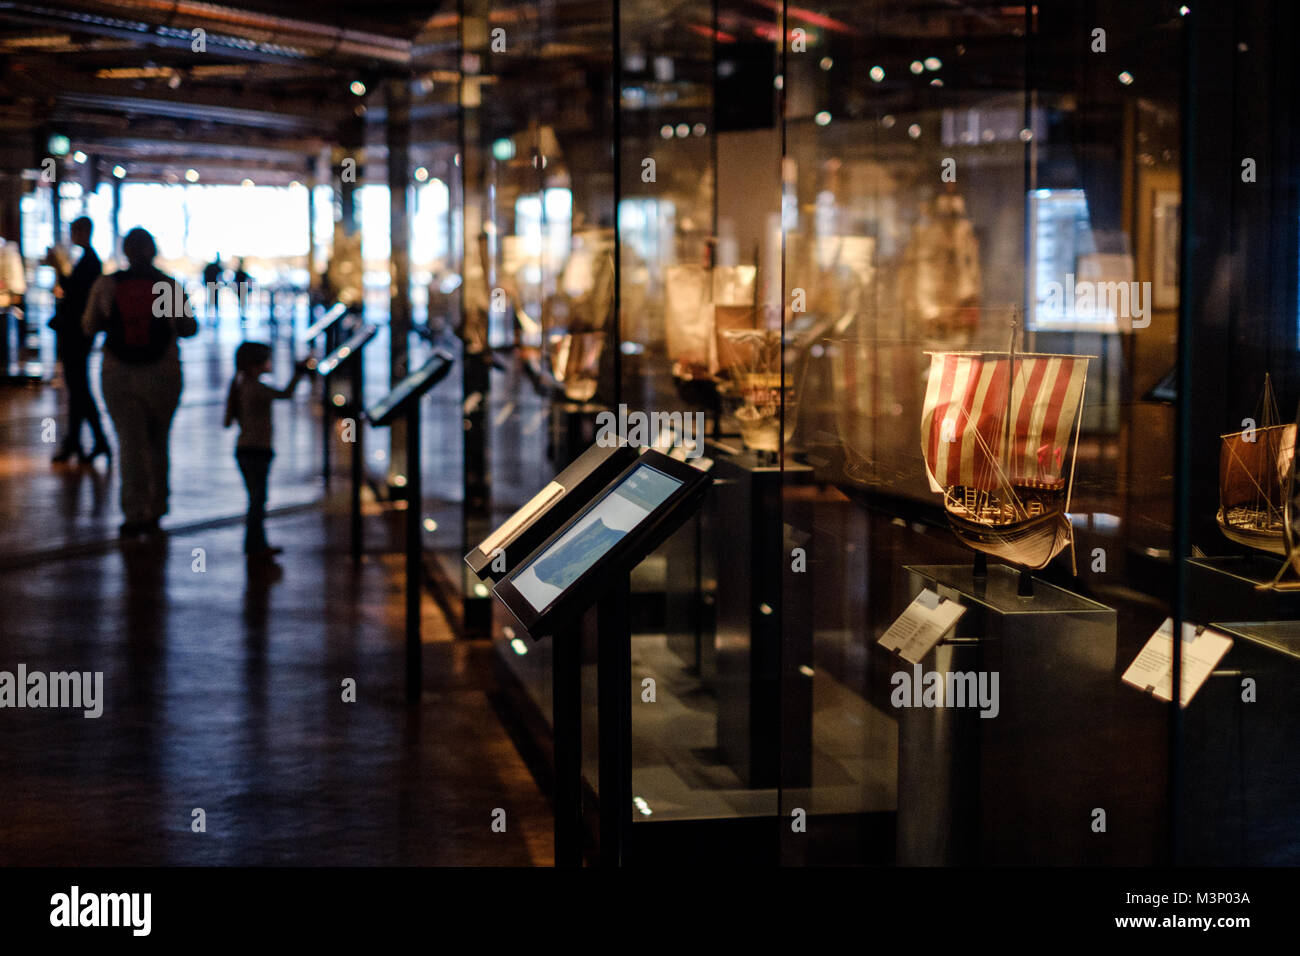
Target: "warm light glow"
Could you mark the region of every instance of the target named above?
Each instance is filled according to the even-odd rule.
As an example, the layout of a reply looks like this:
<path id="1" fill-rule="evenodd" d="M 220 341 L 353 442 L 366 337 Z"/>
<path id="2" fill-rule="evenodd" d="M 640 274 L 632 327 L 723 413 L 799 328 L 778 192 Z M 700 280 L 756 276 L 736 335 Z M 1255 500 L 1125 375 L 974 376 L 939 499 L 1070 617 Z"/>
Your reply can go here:
<path id="1" fill-rule="evenodd" d="M 359 96 L 363 96 L 366 92 L 366 88 L 365 84 L 358 80 L 356 80 L 351 83 L 349 88 L 354 95 Z"/>
<path id="2" fill-rule="evenodd" d="M 879 83 L 885 78 L 885 72 L 883 68 L 877 65 L 872 67 L 869 72 L 869 75 L 872 81 Z"/>
<path id="3" fill-rule="evenodd" d="M 1134 79 L 1133 75 L 1128 71 L 1123 71 L 1117 76 L 1120 82 L 1125 85 L 1130 85 L 1133 83 Z"/>
<path id="4" fill-rule="evenodd" d="M 937 57 L 928 57 L 924 60 L 923 64 L 926 69 L 933 72 L 939 70 L 942 66 L 942 61 Z"/>
<path id="5" fill-rule="evenodd" d="M 814 120 L 815 123 L 820 126 L 826 126 L 831 122 L 832 118 L 830 113 L 826 111 L 820 111 L 815 115 Z"/>
<path id="6" fill-rule="evenodd" d="M 196 169 L 191 168 L 186 170 L 185 175 L 185 179 L 190 183 L 198 183 L 200 176 Z"/>
<path id="7" fill-rule="evenodd" d="M 429 173 L 426 167 L 420 166 L 415 169 L 414 174 L 415 179 L 420 182 L 426 182 L 429 177 Z"/>
<path id="8" fill-rule="evenodd" d="M 432 532 L 436 531 L 438 526 L 435 520 L 431 518 L 426 518 L 423 523 L 424 530 L 428 532 Z"/>
<path id="9" fill-rule="evenodd" d="M 120 179 L 124 178 L 127 171 L 122 165 L 115 165 L 112 170 L 112 174 L 115 178 Z"/>
<path id="10" fill-rule="evenodd" d="M 924 71 L 924 65 L 919 59 L 911 62 L 909 68 L 912 73 L 918 75 Z"/>

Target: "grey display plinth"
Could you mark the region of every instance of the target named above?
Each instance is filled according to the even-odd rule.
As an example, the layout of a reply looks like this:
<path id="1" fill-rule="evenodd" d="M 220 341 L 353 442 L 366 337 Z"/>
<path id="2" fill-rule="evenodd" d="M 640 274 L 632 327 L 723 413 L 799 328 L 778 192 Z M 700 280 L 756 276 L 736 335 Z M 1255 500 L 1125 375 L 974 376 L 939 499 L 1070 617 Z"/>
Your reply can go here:
<path id="1" fill-rule="evenodd" d="M 1186 863 L 1207 865 L 1300 866 L 1300 843 L 1294 822 L 1300 817 L 1300 778 L 1295 765 L 1300 751 L 1300 696 L 1294 690 L 1300 679 L 1300 621 L 1214 623 L 1210 626 L 1232 637 L 1235 643 L 1184 711 L 1184 842 Z M 1253 680 L 1253 694 L 1247 695 L 1244 680 Z"/>
<path id="2" fill-rule="evenodd" d="M 1300 619 L 1300 591 L 1261 590 L 1256 586 L 1271 583 L 1282 563 L 1282 558 L 1260 553 L 1238 556 L 1194 558 L 1188 560 L 1188 618 L 1201 625 L 1210 621 L 1240 620 L 1247 609 L 1251 620 L 1264 621 Z"/>
<path id="3" fill-rule="evenodd" d="M 1115 699 L 1116 611 L 1098 603 L 1037 580 L 1032 598 L 1017 595 L 1018 571 L 990 564 L 986 578 L 974 578 L 971 564 L 906 567 L 913 596 L 927 587 L 968 608 L 954 632 L 925 656 L 921 671 L 997 673 L 996 716 L 982 718 L 980 707 L 894 707 L 899 721 L 898 862 L 903 865 L 1004 864 L 1072 864 L 1103 859 L 1106 851 L 1090 824 L 1094 808 L 1113 809 L 1107 782 L 1111 743 L 1096 731 L 1108 722 L 1103 711 Z M 913 672 L 913 666 L 899 658 L 895 670 Z"/>

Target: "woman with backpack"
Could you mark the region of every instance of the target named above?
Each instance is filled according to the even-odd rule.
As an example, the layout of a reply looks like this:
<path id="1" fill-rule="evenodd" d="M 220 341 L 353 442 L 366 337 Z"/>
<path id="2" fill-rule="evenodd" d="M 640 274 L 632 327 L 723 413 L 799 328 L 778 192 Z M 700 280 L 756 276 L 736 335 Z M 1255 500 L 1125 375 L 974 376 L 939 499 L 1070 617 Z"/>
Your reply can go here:
<path id="1" fill-rule="evenodd" d="M 151 233 L 138 227 L 125 235 L 122 245 L 128 268 L 100 278 L 93 285 L 82 321 L 85 333 L 91 341 L 101 330 L 105 335 L 101 380 L 105 402 L 117 433 L 121 471 L 121 505 L 125 520 L 120 529 L 123 538 L 158 532 L 160 519 L 168 510 L 168 446 L 170 427 L 181 396 L 182 376 L 178 338 L 196 335 L 197 325 L 182 285 L 152 265 L 158 249 Z"/>

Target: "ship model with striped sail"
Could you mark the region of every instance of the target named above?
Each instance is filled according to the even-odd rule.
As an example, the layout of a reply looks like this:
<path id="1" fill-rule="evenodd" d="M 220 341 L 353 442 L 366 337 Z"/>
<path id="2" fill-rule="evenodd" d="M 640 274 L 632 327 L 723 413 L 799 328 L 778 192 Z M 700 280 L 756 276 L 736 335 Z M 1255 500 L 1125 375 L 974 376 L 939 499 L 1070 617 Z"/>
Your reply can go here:
<path id="1" fill-rule="evenodd" d="M 1224 535 L 1234 542 L 1253 549 L 1279 555 L 1287 554 L 1284 538 L 1284 501 L 1294 462 L 1297 427 L 1295 423 L 1281 423 L 1270 377 L 1266 375 L 1258 413 L 1258 423 L 1255 427 L 1221 436 L 1219 479 L 1220 505 L 1217 516 L 1218 524 Z"/>
<path id="2" fill-rule="evenodd" d="M 1068 516 L 1089 356 L 1015 352 L 1015 325 L 1007 352 L 948 351 L 933 352 L 922 417 L 923 454 L 931 490 L 942 493 L 945 510 L 955 536 L 970 548 L 1028 570 L 1042 569 L 1069 545 L 1073 561 L 1073 532 Z"/>

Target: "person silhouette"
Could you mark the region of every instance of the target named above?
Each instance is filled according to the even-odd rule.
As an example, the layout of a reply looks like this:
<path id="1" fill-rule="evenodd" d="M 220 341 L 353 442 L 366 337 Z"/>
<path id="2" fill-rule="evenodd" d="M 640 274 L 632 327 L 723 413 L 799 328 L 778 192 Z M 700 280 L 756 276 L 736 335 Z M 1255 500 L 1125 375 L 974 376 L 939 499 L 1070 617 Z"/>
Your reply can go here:
<path id="1" fill-rule="evenodd" d="M 219 322 L 219 292 L 222 285 L 222 278 L 225 272 L 220 252 L 217 252 L 213 261 L 205 267 L 202 274 L 205 292 L 205 317 L 210 327 L 216 328 Z"/>
<path id="2" fill-rule="evenodd" d="M 92 287 L 81 325 L 91 341 L 101 330 L 105 335 L 101 380 L 105 401 L 118 437 L 121 475 L 121 506 L 125 519 L 119 531 L 124 538 L 159 532 L 160 518 L 168 512 L 169 433 L 183 385 L 178 337 L 194 336 L 198 327 L 181 284 L 152 265 L 158 249 L 150 232 L 137 226 L 126 234 L 121 245 L 129 267 L 98 279 Z"/>
<path id="3" fill-rule="evenodd" d="M 74 455 L 83 463 L 90 463 L 101 453 L 111 461 L 111 450 L 104 433 L 98 407 L 91 392 L 88 374 L 90 343 L 83 330 L 81 322 L 92 286 L 102 273 L 102 262 L 91 246 L 92 221 L 84 215 L 70 224 L 70 238 L 82 251 L 80 259 L 70 271 L 65 273 L 56 262 L 60 297 L 50 327 L 56 332 L 57 350 L 68 395 L 68 417 L 65 437 L 53 459 L 55 463 L 68 462 Z M 81 447 L 82 424 L 90 425 L 94 444 L 88 454 Z"/>

